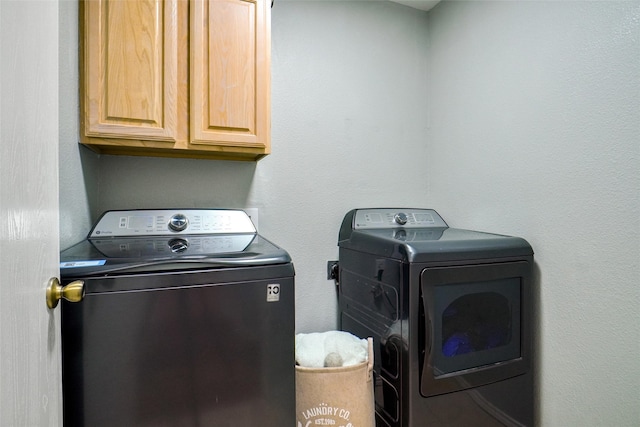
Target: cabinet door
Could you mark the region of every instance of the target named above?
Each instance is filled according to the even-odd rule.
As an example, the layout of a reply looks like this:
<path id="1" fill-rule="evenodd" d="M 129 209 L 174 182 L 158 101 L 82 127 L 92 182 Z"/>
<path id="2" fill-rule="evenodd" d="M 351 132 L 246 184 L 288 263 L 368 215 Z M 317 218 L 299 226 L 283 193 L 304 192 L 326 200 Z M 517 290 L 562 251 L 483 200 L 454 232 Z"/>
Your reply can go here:
<path id="1" fill-rule="evenodd" d="M 190 50 L 191 56 L 190 127 L 192 148 L 239 152 L 268 154 L 270 147 L 270 3 L 264 0 L 191 0 Z"/>
<path id="2" fill-rule="evenodd" d="M 84 136 L 108 139 L 97 142 L 88 137 L 84 143 L 128 145 L 127 141 L 115 143 L 107 138 L 175 142 L 180 128 L 178 121 L 179 96 L 178 19 L 178 0 L 138 0 L 134 1 L 108 0 L 92 0 L 84 2 L 84 59 L 83 68 L 84 87 L 83 104 Z"/>

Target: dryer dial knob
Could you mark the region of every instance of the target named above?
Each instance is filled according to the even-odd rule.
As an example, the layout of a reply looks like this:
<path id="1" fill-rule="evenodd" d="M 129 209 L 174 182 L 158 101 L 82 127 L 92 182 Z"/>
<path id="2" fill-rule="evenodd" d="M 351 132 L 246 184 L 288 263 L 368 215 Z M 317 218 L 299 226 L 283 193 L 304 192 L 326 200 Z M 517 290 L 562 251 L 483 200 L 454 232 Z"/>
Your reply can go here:
<path id="1" fill-rule="evenodd" d="M 407 215 L 404 213 L 398 213 L 394 216 L 394 220 L 397 224 L 401 225 L 405 225 L 407 223 L 408 219 Z"/>
<path id="2" fill-rule="evenodd" d="M 183 214 L 174 214 L 170 219 L 168 224 L 168 228 L 173 231 L 178 232 L 183 231 L 187 228 L 188 222 L 188 221 L 187 217 Z"/>

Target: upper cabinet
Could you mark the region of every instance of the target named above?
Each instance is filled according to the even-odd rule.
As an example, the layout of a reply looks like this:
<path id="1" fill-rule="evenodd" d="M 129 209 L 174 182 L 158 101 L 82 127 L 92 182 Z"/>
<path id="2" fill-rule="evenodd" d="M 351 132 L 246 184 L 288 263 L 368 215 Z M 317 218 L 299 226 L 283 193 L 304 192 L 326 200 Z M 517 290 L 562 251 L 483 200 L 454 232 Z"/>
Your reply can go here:
<path id="1" fill-rule="evenodd" d="M 257 160 L 270 152 L 270 3 L 264 0 L 85 0 L 83 4 L 81 87 L 81 142 L 98 152 L 112 154 L 245 160 Z"/>

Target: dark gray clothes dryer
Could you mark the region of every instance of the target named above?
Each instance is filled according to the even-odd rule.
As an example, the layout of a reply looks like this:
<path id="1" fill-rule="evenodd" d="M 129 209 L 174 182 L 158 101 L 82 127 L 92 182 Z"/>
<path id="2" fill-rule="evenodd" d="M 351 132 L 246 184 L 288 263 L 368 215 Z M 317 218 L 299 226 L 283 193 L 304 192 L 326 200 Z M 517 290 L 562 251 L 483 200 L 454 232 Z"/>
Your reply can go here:
<path id="1" fill-rule="evenodd" d="M 375 350 L 375 381 L 376 421 L 378 426 L 408 427 L 441 426 L 533 426 L 533 354 L 532 341 L 533 309 L 532 280 L 533 250 L 523 238 L 450 228 L 433 209 L 354 209 L 345 215 L 339 234 L 338 296 L 341 328 L 361 337 L 373 337 Z"/>
<path id="2" fill-rule="evenodd" d="M 294 267 L 287 252 L 259 235 L 244 211 L 216 209 L 163 209 L 157 210 L 111 211 L 103 214 L 86 240 L 60 253 L 63 284 L 80 279 L 84 287 L 84 298 L 79 302 L 62 301 L 63 418 L 65 426 L 224 426 L 231 427 L 255 425 L 278 427 L 295 425 L 294 328 Z"/>

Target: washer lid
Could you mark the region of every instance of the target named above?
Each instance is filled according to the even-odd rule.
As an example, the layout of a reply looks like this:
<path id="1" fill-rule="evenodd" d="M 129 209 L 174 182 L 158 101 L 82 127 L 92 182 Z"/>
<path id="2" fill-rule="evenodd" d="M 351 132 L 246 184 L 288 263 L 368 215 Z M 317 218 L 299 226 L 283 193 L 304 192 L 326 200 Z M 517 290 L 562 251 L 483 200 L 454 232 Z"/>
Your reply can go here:
<path id="1" fill-rule="evenodd" d="M 232 268 L 291 263 L 291 258 L 286 251 L 257 234 L 247 214 L 240 210 L 201 209 L 157 210 L 111 211 L 104 214 L 93 228 L 87 239 L 60 253 L 61 277 L 101 275 L 220 268 Z"/>

